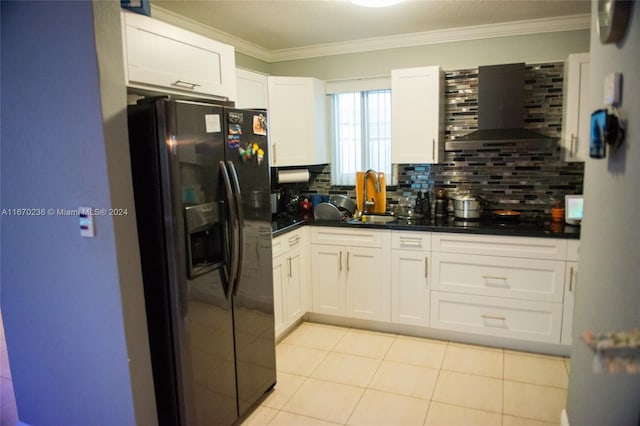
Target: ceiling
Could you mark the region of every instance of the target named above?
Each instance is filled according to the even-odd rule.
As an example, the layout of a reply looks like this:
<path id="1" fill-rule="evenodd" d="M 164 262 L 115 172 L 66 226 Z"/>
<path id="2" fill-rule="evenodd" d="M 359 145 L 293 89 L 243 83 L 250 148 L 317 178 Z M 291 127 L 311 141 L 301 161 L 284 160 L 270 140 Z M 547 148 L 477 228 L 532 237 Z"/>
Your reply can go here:
<path id="1" fill-rule="evenodd" d="M 373 39 L 390 38 L 472 27 L 481 28 L 519 21 L 532 21 L 535 29 L 535 23 L 553 20 L 562 28 L 563 22 L 572 23 L 571 19 L 581 15 L 583 27 L 588 20 L 584 15 L 590 13 L 590 0 L 409 0 L 404 3 L 387 8 L 366 8 L 352 4 L 347 0 L 151 0 L 152 8 L 159 8 L 225 33 L 231 37 L 268 52 L 280 52 L 317 46 L 329 46 Z M 547 27 L 540 25 L 543 30 Z"/>

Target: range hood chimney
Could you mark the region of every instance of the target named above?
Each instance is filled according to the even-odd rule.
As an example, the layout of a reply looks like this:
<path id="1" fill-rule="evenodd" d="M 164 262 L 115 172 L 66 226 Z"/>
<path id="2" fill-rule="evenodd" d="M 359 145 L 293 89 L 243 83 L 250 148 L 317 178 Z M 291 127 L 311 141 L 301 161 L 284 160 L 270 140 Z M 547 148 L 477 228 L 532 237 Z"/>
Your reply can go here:
<path id="1" fill-rule="evenodd" d="M 469 149 L 500 147 L 540 148 L 556 139 L 547 136 L 524 128 L 524 99 L 525 63 L 488 66 L 480 66 L 478 74 L 478 130 L 445 143 L 446 151 Z"/>

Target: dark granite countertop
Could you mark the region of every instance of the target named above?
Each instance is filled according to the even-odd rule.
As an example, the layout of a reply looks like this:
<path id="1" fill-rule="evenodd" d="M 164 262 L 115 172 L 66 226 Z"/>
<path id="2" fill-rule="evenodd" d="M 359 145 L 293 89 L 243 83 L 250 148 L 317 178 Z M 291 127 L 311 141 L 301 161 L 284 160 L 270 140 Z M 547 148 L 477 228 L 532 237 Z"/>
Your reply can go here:
<path id="1" fill-rule="evenodd" d="M 383 224 L 371 224 L 351 220 L 343 221 L 316 221 L 309 217 L 305 218 L 292 216 L 280 216 L 272 222 L 273 237 L 286 233 L 303 225 L 342 227 L 386 229 L 410 231 L 441 232 L 493 235 L 576 239 L 580 239 L 580 227 L 566 225 L 562 223 L 557 224 L 540 218 L 498 221 L 490 219 L 472 220 L 467 221 L 450 218 L 423 219 L 416 221 L 409 221 L 400 219 Z"/>

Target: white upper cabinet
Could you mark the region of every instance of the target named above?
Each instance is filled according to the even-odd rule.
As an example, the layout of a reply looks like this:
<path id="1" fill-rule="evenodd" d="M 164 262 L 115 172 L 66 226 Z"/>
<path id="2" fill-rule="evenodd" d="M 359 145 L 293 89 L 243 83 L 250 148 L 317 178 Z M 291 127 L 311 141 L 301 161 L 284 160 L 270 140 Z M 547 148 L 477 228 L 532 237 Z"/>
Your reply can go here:
<path id="1" fill-rule="evenodd" d="M 277 167 L 288 166 L 299 166 L 329 163 L 329 147 L 327 139 L 326 102 L 324 82 L 313 78 L 301 77 L 276 77 L 268 76 L 270 141 L 272 145 L 271 150 L 271 166 Z"/>
<path id="2" fill-rule="evenodd" d="M 266 75 L 242 69 L 236 69 L 236 78 L 237 96 L 235 104 L 236 108 L 249 109 L 268 109 L 268 83 Z"/>
<path id="3" fill-rule="evenodd" d="M 128 87 L 150 91 L 169 93 L 210 99 L 236 101 L 235 51 L 233 47 L 152 18 L 140 14 L 122 11 L 123 45 L 126 78 Z"/>
<path id="4" fill-rule="evenodd" d="M 564 107 L 563 128 L 561 146 L 561 153 L 563 161 L 571 162 L 578 161 L 585 161 L 588 156 L 589 150 L 590 107 L 589 102 L 589 69 L 590 65 L 588 52 L 581 54 L 571 54 L 565 63 L 564 84 Z"/>
<path id="5" fill-rule="evenodd" d="M 392 70 L 391 74 L 392 100 L 392 146 L 391 159 L 393 164 L 420 163 L 437 163 L 443 159 L 444 153 L 444 75 L 439 66 L 431 66 L 406 69 Z"/>

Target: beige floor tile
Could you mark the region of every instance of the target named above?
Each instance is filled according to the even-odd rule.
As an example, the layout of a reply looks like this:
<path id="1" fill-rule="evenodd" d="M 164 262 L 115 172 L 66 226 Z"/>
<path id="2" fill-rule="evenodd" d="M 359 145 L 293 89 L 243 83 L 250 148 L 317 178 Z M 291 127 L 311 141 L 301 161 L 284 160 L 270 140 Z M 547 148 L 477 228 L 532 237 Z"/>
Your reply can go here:
<path id="1" fill-rule="evenodd" d="M 427 400 L 418 399 L 369 389 L 364 394 L 348 421 L 347 425 L 357 425 L 372 426 L 377 425 L 386 426 L 390 425 L 399 426 L 407 425 L 412 426 L 423 424 L 429 404 Z"/>
<path id="2" fill-rule="evenodd" d="M 506 415 L 504 415 L 503 418 L 502 426 L 559 426 L 560 424 L 559 422 L 555 423 L 546 422 L 535 420 L 522 418 Z"/>
<path id="3" fill-rule="evenodd" d="M 309 376 L 312 372 L 328 354 L 328 351 L 281 343 L 276 346 L 277 366 L 278 371 L 305 376 Z"/>
<path id="4" fill-rule="evenodd" d="M 309 378 L 285 405 L 282 410 L 298 414 L 337 423 L 345 423 L 353 411 L 361 397 L 364 389 L 352 386 Z"/>
<path id="5" fill-rule="evenodd" d="M 504 357 L 504 376 L 505 380 L 509 380 L 541 385 L 558 387 L 566 389 L 568 384 L 568 376 L 566 366 L 563 358 L 546 356 L 535 355 L 506 351 Z"/>
<path id="6" fill-rule="evenodd" d="M 332 426 L 340 423 L 334 423 L 323 420 L 318 419 L 300 415 L 283 411 L 280 411 L 271 422 L 268 426 Z"/>
<path id="7" fill-rule="evenodd" d="M 399 336 L 393 343 L 386 356 L 385 360 L 393 361 L 437 369 L 441 367 L 447 344 L 437 341 Z"/>
<path id="8" fill-rule="evenodd" d="M 559 421 L 562 409 L 566 406 L 566 390 L 558 388 L 510 381 L 504 380 L 504 414 L 519 417 L 538 420 L 555 423 Z"/>
<path id="9" fill-rule="evenodd" d="M 281 409 L 293 395 L 302 385 L 306 379 L 305 377 L 291 374 L 280 371 L 277 374 L 277 382 L 272 392 L 264 400 L 261 405 L 276 409 Z"/>
<path id="10" fill-rule="evenodd" d="M 570 374 L 571 361 L 568 357 L 564 359 L 565 365 L 567 372 L 567 374 Z"/>
<path id="11" fill-rule="evenodd" d="M 379 333 L 360 330 L 350 329 L 343 337 L 338 344 L 334 347 L 333 351 L 378 359 L 382 359 L 388 351 L 396 336 L 392 334 Z"/>
<path id="12" fill-rule="evenodd" d="M 502 413 L 502 395 L 503 387 L 502 380 L 493 378 L 472 375 L 442 370 L 439 375 L 433 399 L 435 401 L 444 403 L 454 405 L 499 413 Z"/>
<path id="13" fill-rule="evenodd" d="M 369 385 L 370 389 L 424 399 L 431 399 L 438 376 L 439 371 L 435 369 L 387 361 L 383 361 Z"/>
<path id="14" fill-rule="evenodd" d="M 243 426 L 263 426 L 268 424 L 277 414 L 278 410 L 268 407 L 261 405 L 254 410 L 241 424 Z"/>
<path id="15" fill-rule="evenodd" d="M 346 354 L 335 352 L 330 352 L 327 356 L 318 366 L 313 372 L 311 376 L 318 379 L 325 380 L 366 388 L 379 367 L 381 360 Z"/>
<path id="16" fill-rule="evenodd" d="M 494 349 L 488 349 L 466 345 L 453 345 L 451 344 L 447 346 L 444 358 L 442 369 L 497 378 L 502 378 L 503 374 L 503 355 L 502 351 Z"/>
<path id="17" fill-rule="evenodd" d="M 434 402 L 432 402 L 429 408 L 426 421 L 424 426 L 501 426 L 501 414 L 485 411 Z"/>
<path id="18" fill-rule="evenodd" d="M 305 322 L 301 324 L 281 342 L 283 343 L 319 349 L 326 350 L 332 350 L 349 329 L 347 328 L 330 326 Z"/>

